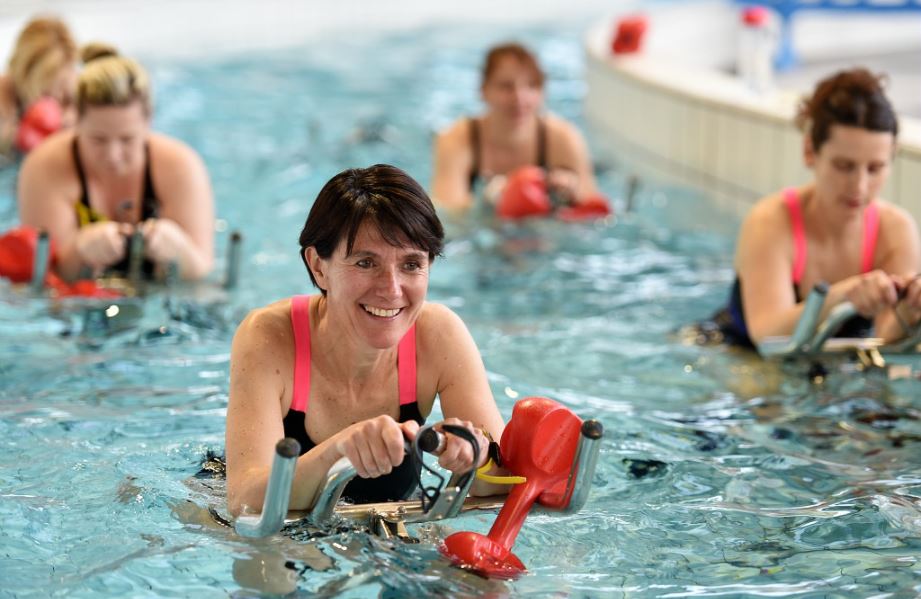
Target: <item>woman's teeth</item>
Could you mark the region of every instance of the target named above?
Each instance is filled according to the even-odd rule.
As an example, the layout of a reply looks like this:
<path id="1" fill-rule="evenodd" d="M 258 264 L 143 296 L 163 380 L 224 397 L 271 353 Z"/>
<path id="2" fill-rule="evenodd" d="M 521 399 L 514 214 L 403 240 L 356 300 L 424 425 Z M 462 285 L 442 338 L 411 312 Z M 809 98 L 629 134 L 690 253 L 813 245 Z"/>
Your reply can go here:
<path id="1" fill-rule="evenodd" d="M 393 317 L 400 313 L 403 308 L 393 309 L 385 309 L 373 307 L 374 306 L 363 305 L 363 308 L 369 313 L 375 316 L 388 318 Z"/>

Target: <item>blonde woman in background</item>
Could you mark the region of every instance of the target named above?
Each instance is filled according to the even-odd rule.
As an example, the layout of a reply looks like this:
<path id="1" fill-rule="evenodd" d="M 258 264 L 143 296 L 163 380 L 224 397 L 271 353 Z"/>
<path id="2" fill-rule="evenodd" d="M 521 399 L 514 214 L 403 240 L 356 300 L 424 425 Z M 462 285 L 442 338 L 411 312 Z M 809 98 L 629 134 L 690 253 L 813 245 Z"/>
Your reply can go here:
<path id="1" fill-rule="evenodd" d="M 0 75 L 0 153 L 8 154 L 12 148 L 23 120 L 30 121 L 47 134 L 51 132 L 45 129 L 49 127 L 47 110 L 33 109 L 33 117 L 28 116 L 31 108 L 44 98 L 49 98 L 55 102 L 59 110 L 52 120 L 56 120 L 57 127 L 72 125 L 75 118 L 74 101 L 77 73 L 77 47 L 66 25 L 56 18 L 44 17 L 30 20 L 20 34 L 11 53 L 7 74 Z"/>
<path id="2" fill-rule="evenodd" d="M 136 61 L 120 56 L 113 48 L 93 44 L 84 50 L 85 67 L 79 76 L 76 99 L 77 127 L 52 136 L 25 159 L 19 176 L 18 195 L 20 216 L 23 224 L 48 230 L 56 249 L 56 270 L 68 280 L 89 272 L 96 276 L 106 271 L 126 271 L 128 262 L 127 238 L 137 229 L 144 235 L 145 272 L 150 276 L 175 262 L 183 279 L 198 279 L 212 269 L 214 208 L 210 181 L 202 160 L 193 150 L 177 140 L 151 131 L 152 102 L 148 74 Z"/>

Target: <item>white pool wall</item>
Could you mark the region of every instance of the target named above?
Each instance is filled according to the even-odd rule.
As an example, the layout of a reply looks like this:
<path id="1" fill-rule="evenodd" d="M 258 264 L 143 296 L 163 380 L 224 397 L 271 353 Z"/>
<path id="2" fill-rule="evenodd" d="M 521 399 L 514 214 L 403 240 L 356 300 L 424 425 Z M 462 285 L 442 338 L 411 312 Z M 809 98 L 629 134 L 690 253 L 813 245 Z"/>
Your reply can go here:
<path id="1" fill-rule="evenodd" d="M 636 3 L 626 0 L 582 0 L 535 2 L 527 0 L 466 0 L 462 2 L 438 2 L 414 0 L 88 0 L 0 0 L 0 41 L 0 64 L 5 65 L 15 36 L 30 16 L 49 13 L 59 15 L 69 23 L 79 41 L 104 40 L 117 46 L 125 53 L 141 57 L 176 58 L 230 55 L 259 50 L 295 47 L 319 39 L 329 39 L 330 43 L 355 36 L 454 24 L 503 24 L 528 26 L 539 23 L 583 22 Z"/>
<path id="2" fill-rule="evenodd" d="M 794 109 L 804 90 L 778 89 L 759 96 L 727 71 L 735 56 L 739 9 L 727 2 L 700 2 L 662 7 L 647 14 L 650 24 L 646 46 L 640 54 L 614 57 L 609 50 L 615 22 L 622 13 L 601 21 L 586 34 L 587 68 L 586 118 L 591 124 L 595 141 L 600 139 L 602 156 L 641 176 L 649 176 L 702 190 L 727 211 L 741 217 L 756 199 L 781 188 L 806 182 L 812 177 L 802 160 L 802 135 L 793 124 Z M 921 13 L 910 13 L 899 17 L 842 19 L 830 30 L 820 14 L 798 19 L 798 50 L 804 61 L 844 55 L 853 56 L 852 64 L 860 64 L 860 52 L 899 51 L 921 46 Z M 907 208 L 921 223 L 921 120 L 900 115 L 899 147 L 882 197 Z"/>

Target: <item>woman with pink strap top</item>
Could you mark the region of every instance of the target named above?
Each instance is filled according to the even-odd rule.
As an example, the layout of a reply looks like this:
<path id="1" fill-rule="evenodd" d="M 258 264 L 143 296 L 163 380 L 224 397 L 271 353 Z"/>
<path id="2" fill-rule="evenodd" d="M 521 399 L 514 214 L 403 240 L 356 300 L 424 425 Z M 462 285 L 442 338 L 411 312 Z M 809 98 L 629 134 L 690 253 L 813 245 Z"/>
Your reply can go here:
<path id="1" fill-rule="evenodd" d="M 285 299 L 252 311 L 238 328 L 232 346 L 230 396 L 227 418 L 226 447 L 228 505 L 233 514 L 261 510 L 276 441 L 287 435 L 302 443 L 289 507 L 304 510 L 312 505 L 330 467 L 342 457 L 348 457 L 360 475 L 345 488 L 344 496 L 360 503 L 407 498 L 415 489 L 415 475 L 409 460 L 404 460 L 404 438 L 411 441 L 438 399 L 446 423 L 464 426 L 476 436 L 480 447 L 478 467 L 486 462 L 488 441 L 482 430 L 498 440 L 505 426 L 492 396 L 480 354 L 462 321 L 448 308 L 425 301 L 431 265 L 443 249 L 444 232 L 429 198 L 417 182 L 394 166 L 378 165 L 364 169 L 351 169 L 334 176 L 319 193 L 300 235 L 301 254 L 310 278 L 321 294 Z M 438 462 L 451 471 L 468 471 L 473 465 L 473 450 L 468 442 L 450 434 Z M 472 491 L 477 494 L 505 493 L 505 488 L 476 482 Z"/>
<path id="2" fill-rule="evenodd" d="M 863 317 L 849 324 L 845 336 L 874 334 L 890 341 L 903 337 L 921 318 L 921 284 L 915 277 L 921 269 L 921 243 L 915 222 L 905 210 L 877 198 L 889 174 L 898 128 L 896 115 L 882 89 L 880 78 L 861 68 L 840 72 L 820 82 L 812 96 L 803 101 L 796 121 L 804 131 L 804 162 L 816 173 L 813 181 L 799 188 L 790 188 L 760 200 L 752 209 L 741 226 L 735 260 L 737 276 L 728 308 L 716 318 L 728 340 L 750 345 L 770 336 L 791 335 L 802 310 L 802 301 L 813 286 L 821 281 L 830 284 L 821 319 L 836 305 L 850 300 Z"/>

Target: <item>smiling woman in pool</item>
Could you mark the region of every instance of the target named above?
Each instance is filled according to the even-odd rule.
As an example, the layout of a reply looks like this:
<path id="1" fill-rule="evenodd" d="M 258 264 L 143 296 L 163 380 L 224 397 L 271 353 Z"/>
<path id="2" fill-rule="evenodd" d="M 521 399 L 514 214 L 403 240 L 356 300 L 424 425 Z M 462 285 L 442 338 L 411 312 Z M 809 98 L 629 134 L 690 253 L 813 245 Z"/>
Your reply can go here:
<path id="1" fill-rule="evenodd" d="M 404 439 L 412 439 L 438 398 L 447 423 L 463 425 L 475 434 L 480 446 L 479 466 L 486 462 L 488 442 L 481 429 L 499 439 L 504 424 L 494 402 L 478 350 L 462 321 L 446 307 L 426 302 L 430 266 L 443 247 L 443 230 L 429 198 L 416 181 L 394 166 L 380 165 L 345 171 L 332 178 L 319 193 L 300 235 L 301 254 L 319 296 L 295 296 L 252 311 L 239 327 L 232 346 L 230 395 L 226 437 L 228 503 L 232 513 L 261 509 L 275 445 L 284 435 L 299 440 L 302 451 L 296 469 L 290 508 L 303 510 L 311 506 L 330 466 L 345 455 L 360 474 L 345 490 L 344 496 L 360 503 L 406 498 L 416 486 L 410 461 L 404 459 Z M 448 434 L 447 447 L 438 459 L 443 467 L 464 472 L 473 466 L 473 449 L 467 442 Z M 490 493 L 500 489 L 479 485 L 473 492 Z"/>
<path id="2" fill-rule="evenodd" d="M 873 328 L 876 335 L 892 341 L 905 335 L 908 329 L 921 321 L 921 282 L 915 276 L 921 269 L 921 244 L 915 222 L 905 210 L 879 199 L 878 195 L 888 177 L 898 129 L 896 115 L 882 89 L 880 79 L 862 68 L 837 73 L 819 83 L 813 95 L 803 102 L 797 119 L 804 131 L 804 160 L 814 172 L 814 181 L 798 188 L 791 188 L 758 201 L 745 219 L 739 236 L 735 262 L 737 277 L 728 308 L 718 318 L 727 337 L 743 344 L 759 342 L 768 336 L 790 335 L 801 313 L 805 296 L 817 282 L 830 283 L 822 319 L 834 305 L 850 300 L 862 316 L 847 324 L 845 336 L 864 336 Z"/>

